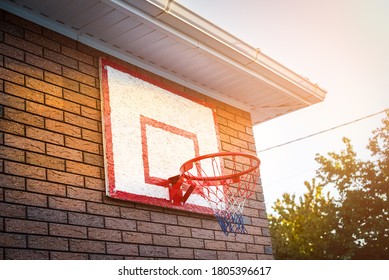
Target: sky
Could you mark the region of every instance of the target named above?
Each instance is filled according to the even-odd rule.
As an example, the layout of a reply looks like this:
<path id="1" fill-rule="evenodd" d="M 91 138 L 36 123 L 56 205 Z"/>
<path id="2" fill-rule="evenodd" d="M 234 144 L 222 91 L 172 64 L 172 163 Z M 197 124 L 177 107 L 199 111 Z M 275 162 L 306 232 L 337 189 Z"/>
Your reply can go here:
<path id="1" fill-rule="evenodd" d="M 307 78 L 327 91 L 326 99 L 320 103 L 255 126 L 254 133 L 258 151 L 346 123 L 383 110 L 389 106 L 389 0 L 251 0 L 177 0 L 177 2 L 254 47 L 293 71 Z M 261 174 L 267 210 L 269 213 L 276 199 L 281 197 L 284 192 L 302 194 L 305 190 L 304 181 L 310 181 L 314 176 L 318 165 L 314 159 L 317 153 L 325 155 L 329 152 L 338 152 L 343 148 L 342 137 L 349 137 L 358 156 L 365 159 L 369 157 L 366 145 L 373 129 L 380 127 L 384 113 L 370 118 L 280 147 L 258 153 L 261 163 Z"/>

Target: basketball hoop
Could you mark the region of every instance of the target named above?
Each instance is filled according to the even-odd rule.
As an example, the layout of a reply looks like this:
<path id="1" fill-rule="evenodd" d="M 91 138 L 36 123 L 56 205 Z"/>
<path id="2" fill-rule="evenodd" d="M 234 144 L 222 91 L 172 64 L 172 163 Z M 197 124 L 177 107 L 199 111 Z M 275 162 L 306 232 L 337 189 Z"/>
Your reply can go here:
<path id="1" fill-rule="evenodd" d="M 235 234 L 240 233 L 247 233 L 244 224 L 243 212 L 246 200 L 254 194 L 254 190 L 259 178 L 259 168 L 260 160 L 256 157 L 249 154 L 234 152 L 221 152 L 197 157 L 186 162 L 180 167 L 180 175 L 168 179 L 170 199 L 173 204 L 178 205 L 183 205 L 192 193 L 198 194 L 206 200 L 213 211 L 223 232 L 227 235 L 231 233 Z"/>

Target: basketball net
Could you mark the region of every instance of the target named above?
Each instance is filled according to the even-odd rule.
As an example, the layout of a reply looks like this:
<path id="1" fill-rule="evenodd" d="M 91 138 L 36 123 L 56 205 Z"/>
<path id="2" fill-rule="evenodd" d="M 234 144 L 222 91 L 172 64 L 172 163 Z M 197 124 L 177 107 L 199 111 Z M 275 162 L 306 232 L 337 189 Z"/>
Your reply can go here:
<path id="1" fill-rule="evenodd" d="M 239 153 L 230 153 L 226 152 L 200 157 L 190 161 L 189 168 L 184 164 L 181 171 L 186 185 L 195 186 L 194 192 L 200 195 L 206 200 L 213 211 L 224 234 L 227 235 L 231 233 L 235 235 L 238 233 L 247 233 L 245 226 L 245 220 L 243 214 L 246 200 L 255 194 L 255 188 L 259 182 L 259 160 L 255 157 L 250 155 Z"/>

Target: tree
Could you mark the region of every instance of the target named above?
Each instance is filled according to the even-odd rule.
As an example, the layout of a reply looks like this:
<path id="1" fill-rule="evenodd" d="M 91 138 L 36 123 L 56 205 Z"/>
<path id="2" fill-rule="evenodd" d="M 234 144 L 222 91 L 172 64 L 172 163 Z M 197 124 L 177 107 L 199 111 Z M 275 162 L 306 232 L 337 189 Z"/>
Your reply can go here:
<path id="1" fill-rule="evenodd" d="M 296 202 L 295 195 L 284 194 L 282 199 L 277 200 L 273 207 L 275 214 L 269 215 L 271 232 L 275 257 L 279 259 L 389 259 L 389 116 L 389 110 L 386 110 L 386 117 L 382 120 L 383 126 L 373 131 L 373 135 L 369 140 L 368 148 L 371 153 L 371 159 L 365 161 L 357 158 L 349 139 L 342 138 L 346 148 L 339 153 L 331 152 L 327 156 L 317 155 L 316 160 L 320 165 L 316 173 L 316 177 L 311 183 L 305 182 L 308 191 Z M 333 196 L 323 195 L 322 191 L 324 187 L 333 189 Z"/>

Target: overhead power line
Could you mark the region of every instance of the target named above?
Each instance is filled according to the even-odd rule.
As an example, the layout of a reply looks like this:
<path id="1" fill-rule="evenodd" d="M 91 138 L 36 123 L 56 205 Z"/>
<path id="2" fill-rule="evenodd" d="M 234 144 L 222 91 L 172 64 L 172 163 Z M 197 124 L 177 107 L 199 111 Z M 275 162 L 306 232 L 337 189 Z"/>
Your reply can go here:
<path id="1" fill-rule="evenodd" d="M 321 134 L 340 128 L 346 126 L 360 121 L 377 115 L 381 114 L 385 112 L 385 110 L 382 110 L 382 111 L 359 118 L 352 121 L 348 122 L 329 128 L 312 134 L 299 138 L 280 144 L 264 149 L 256 151 L 258 153 L 266 151 L 273 149 L 290 144 L 296 142 Z"/>

